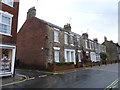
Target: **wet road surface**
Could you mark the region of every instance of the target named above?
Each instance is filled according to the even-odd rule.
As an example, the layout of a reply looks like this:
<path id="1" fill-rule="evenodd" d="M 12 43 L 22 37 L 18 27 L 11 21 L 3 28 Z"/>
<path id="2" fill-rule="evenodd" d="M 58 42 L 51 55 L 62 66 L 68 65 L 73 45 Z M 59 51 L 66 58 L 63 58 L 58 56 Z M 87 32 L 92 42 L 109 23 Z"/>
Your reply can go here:
<path id="1" fill-rule="evenodd" d="M 87 68 L 84 70 L 80 70 L 75 72 L 71 72 L 63 74 L 51 75 L 38 72 L 27 72 L 23 71 L 23 73 L 21 70 L 21 74 L 27 74 L 31 78 L 33 79 L 29 79 L 24 82 L 11 85 L 5 86 L 2 87 L 5 88 L 105 88 L 109 85 L 115 80 L 118 78 L 118 67 L 117 65 L 119 64 L 113 64 L 111 65 L 105 65 L 98 67 L 100 66 L 96 66 L 92 68 Z M 42 76 L 43 76 L 44 74 L 44 77 L 39 77 Z M 16 71 L 19 72 L 20 74 L 20 71 Z M 32 78 L 33 77 L 35 78 Z"/>

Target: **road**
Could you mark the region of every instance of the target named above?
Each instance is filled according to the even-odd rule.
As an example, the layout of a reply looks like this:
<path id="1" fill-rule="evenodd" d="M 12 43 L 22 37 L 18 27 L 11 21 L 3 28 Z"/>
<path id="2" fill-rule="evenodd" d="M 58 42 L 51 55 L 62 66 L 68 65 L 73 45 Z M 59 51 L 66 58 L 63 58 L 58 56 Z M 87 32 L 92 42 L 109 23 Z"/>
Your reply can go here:
<path id="1" fill-rule="evenodd" d="M 102 88 L 102 89 L 107 87 L 108 86 L 117 79 L 118 79 L 118 64 L 108 64 L 110 65 L 95 66 L 91 68 L 91 67 L 84 69 L 77 69 L 77 71 L 65 73 L 63 74 L 55 74 L 57 75 L 43 73 L 35 71 L 19 70 L 16 71 L 16 73 L 24 74 L 25 75 L 29 77 L 26 81 L 23 82 L 10 85 L 4 86 L 1 88 Z"/>

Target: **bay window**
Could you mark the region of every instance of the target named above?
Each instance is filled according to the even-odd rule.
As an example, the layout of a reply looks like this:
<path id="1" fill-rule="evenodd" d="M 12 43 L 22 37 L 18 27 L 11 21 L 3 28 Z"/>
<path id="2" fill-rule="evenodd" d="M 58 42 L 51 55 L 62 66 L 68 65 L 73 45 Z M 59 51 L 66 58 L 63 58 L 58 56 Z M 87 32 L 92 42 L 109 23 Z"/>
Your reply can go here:
<path id="1" fill-rule="evenodd" d="M 65 60 L 65 62 L 74 62 L 76 65 L 75 56 L 75 50 L 71 49 L 65 49 L 65 54 L 64 52 L 65 56 L 64 54 Z"/>

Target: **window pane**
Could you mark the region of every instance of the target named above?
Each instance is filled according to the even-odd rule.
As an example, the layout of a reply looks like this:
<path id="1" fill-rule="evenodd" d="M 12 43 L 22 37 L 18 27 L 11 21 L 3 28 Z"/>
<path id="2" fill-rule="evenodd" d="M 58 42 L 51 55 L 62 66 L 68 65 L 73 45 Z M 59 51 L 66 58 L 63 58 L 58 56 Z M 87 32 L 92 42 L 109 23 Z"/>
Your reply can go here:
<path id="1" fill-rule="evenodd" d="M 59 52 L 60 51 L 56 50 L 54 52 L 54 60 L 55 62 L 59 62 Z"/>
<path id="2" fill-rule="evenodd" d="M 13 0 L 2 0 L 2 2 L 8 5 L 13 6 Z"/>
<path id="3" fill-rule="evenodd" d="M 4 25 L 5 24 L 0 24 L 0 32 L 10 34 L 10 26 Z"/>
<path id="4" fill-rule="evenodd" d="M 9 26 L 10 22 L 10 18 L 6 16 L 2 15 L 2 23 L 8 24 Z"/>
<path id="5" fill-rule="evenodd" d="M 59 32 L 58 31 L 54 31 L 54 42 L 59 42 Z"/>
<path id="6" fill-rule="evenodd" d="M 12 17 L 7 15 L 3 12 L 3 13 L 0 14 L 1 19 L 0 24 L 0 32 L 3 33 L 10 34 L 11 32 L 11 23 Z"/>
<path id="7" fill-rule="evenodd" d="M 68 44 L 68 35 L 66 33 L 64 36 L 65 44 Z"/>

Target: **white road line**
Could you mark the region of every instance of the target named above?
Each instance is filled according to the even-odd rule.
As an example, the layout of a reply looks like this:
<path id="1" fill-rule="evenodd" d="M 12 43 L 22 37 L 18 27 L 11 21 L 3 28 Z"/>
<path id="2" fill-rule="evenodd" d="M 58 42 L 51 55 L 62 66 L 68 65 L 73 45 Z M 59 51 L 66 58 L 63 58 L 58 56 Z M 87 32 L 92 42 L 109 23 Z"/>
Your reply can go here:
<path id="1" fill-rule="evenodd" d="M 48 75 L 41 75 L 43 76 L 39 76 L 39 78 L 46 77 Z"/>
<path id="2" fill-rule="evenodd" d="M 116 79 L 116 80 L 112 82 L 109 86 L 108 86 L 103 90 L 108 90 L 114 86 L 118 83 L 119 79 Z"/>
<path id="3" fill-rule="evenodd" d="M 31 80 L 35 79 L 35 77 L 34 77 L 30 78 L 28 79 Z"/>
<path id="4" fill-rule="evenodd" d="M 57 75 L 59 73 L 54 73 L 52 74 Z"/>

